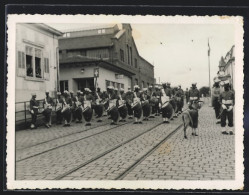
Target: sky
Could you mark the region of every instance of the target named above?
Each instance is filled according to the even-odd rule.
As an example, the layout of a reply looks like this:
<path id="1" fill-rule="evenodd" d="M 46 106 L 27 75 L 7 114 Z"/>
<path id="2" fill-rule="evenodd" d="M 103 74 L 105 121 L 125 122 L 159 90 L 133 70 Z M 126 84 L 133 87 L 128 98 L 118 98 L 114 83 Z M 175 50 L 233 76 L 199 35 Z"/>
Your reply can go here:
<path id="1" fill-rule="evenodd" d="M 171 82 L 172 87 L 181 84 L 183 89 L 189 88 L 192 82 L 197 82 L 197 87 L 208 86 L 209 84 L 208 54 L 208 38 L 211 50 L 210 55 L 210 70 L 211 86 L 218 70 L 218 66 L 222 55 L 224 58 L 227 53 L 235 43 L 235 37 L 234 26 L 231 24 L 155 24 L 157 23 L 149 24 L 132 24 L 132 32 L 139 54 L 145 59 L 154 65 L 154 75 L 158 83 L 165 82 Z M 54 28 L 63 31 L 70 29 L 75 29 L 94 26 L 98 26 L 98 24 L 75 24 L 72 23 L 68 24 L 47 24 Z M 120 24 L 117 25 L 121 28 Z"/>

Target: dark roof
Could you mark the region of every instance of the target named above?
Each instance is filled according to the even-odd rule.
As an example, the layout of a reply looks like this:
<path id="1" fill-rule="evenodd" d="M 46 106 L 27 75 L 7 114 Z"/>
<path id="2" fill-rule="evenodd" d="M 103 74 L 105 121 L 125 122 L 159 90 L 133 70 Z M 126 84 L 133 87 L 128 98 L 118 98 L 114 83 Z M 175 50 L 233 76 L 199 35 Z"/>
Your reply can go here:
<path id="1" fill-rule="evenodd" d="M 59 46 L 60 50 L 80 49 L 93 48 L 105 47 L 109 47 L 113 45 L 111 38 L 113 37 L 113 34 L 107 34 L 105 35 L 88 36 L 82 37 L 63 38 L 60 38 L 59 41 Z"/>

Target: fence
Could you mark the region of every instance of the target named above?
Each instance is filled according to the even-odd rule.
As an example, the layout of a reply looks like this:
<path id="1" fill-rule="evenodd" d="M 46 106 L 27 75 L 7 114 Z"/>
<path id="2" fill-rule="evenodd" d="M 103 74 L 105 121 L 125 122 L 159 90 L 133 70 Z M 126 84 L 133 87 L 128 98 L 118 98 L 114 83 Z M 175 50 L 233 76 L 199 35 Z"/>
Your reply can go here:
<path id="1" fill-rule="evenodd" d="M 30 123 L 31 119 L 30 108 L 30 102 L 28 101 L 24 101 L 26 102 L 16 102 L 15 105 L 15 124 L 24 124 L 26 128 Z M 42 107 L 44 107 L 43 103 L 44 99 L 42 100 L 36 100 L 39 102 L 39 106 Z M 55 102 L 55 98 L 53 99 L 54 103 L 52 110 L 54 113 L 56 109 Z M 38 117 L 39 118 L 43 115 L 39 114 Z"/>

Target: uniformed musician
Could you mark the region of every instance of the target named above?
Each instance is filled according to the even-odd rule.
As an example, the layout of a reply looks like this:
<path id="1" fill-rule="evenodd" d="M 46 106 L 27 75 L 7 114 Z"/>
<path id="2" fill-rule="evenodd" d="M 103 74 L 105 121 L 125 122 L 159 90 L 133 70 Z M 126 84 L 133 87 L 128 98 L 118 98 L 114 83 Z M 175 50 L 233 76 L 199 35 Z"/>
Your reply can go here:
<path id="1" fill-rule="evenodd" d="M 150 114 L 151 116 L 151 109 L 150 100 L 150 96 L 148 94 L 148 90 L 147 88 L 143 88 L 143 90 L 141 94 L 142 94 L 141 101 L 143 113 L 144 118 L 143 119 L 144 121 L 148 121 L 149 119 Z"/>
<path id="2" fill-rule="evenodd" d="M 91 122 L 93 114 L 92 103 L 93 101 L 94 103 L 94 98 L 92 94 L 91 95 L 92 91 L 88 88 L 85 88 L 85 94 L 83 96 L 83 115 L 86 122 L 85 126 L 91 126 Z"/>
<path id="3" fill-rule="evenodd" d="M 81 95 L 81 91 L 79 90 L 78 89 L 77 94 L 74 98 L 75 109 L 74 113 L 75 111 L 75 115 L 76 123 L 82 123 L 82 116 L 83 106 L 82 108 L 83 101 L 83 97 Z"/>
<path id="4" fill-rule="evenodd" d="M 161 92 L 160 91 L 160 87 L 156 85 L 155 87 L 155 91 L 154 94 L 157 99 L 156 103 L 155 104 L 155 116 L 160 116 L 160 110 L 159 106 L 160 96 Z"/>
<path id="5" fill-rule="evenodd" d="M 225 80 L 227 81 L 224 81 L 224 91 L 221 93 L 220 98 L 220 103 L 222 108 L 221 115 L 221 120 L 222 134 L 228 134 L 232 135 L 234 134 L 233 129 L 233 109 L 235 102 L 235 95 L 233 91 L 230 88 L 229 80 Z M 226 127 L 226 120 L 228 120 L 228 127 Z"/>
<path id="6" fill-rule="evenodd" d="M 75 112 L 76 106 L 75 108 L 76 104 L 75 105 L 76 101 L 76 100 L 74 96 L 74 92 L 72 91 L 70 91 L 70 95 L 72 103 L 71 110 L 72 117 L 71 118 L 71 119 L 73 123 L 76 119 L 76 115 Z"/>
<path id="7" fill-rule="evenodd" d="M 56 112 L 56 124 L 62 124 L 62 119 L 63 119 L 61 111 L 62 109 L 63 102 L 63 98 L 61 96 L 61 92 L 57 92 L 57 97 L 55 101 L 57 102 L 55 102 Z"/>
<path id="8" fill-rule="evenodd" d="M 193 101 L 199 101 L 200 97 L 200 93 L 196 86 L 198 84 L 196 83 L 192 83 L 192 86 L 190 90 L 189 91 L 189 100 L 188 104 L 190 109 L 192 109 L 192 105 Z"/>
<path id="9" fill-rule="evenodd" d="M 181 114 L 183 110 L 184 102 L 184 92 L 182 88 L 181 89 L 181 85 L 178 85 L 178 95 L 181 99 L 181 102 L 179 106 L 180 106 L 178 110 L 179 110 L 179 114 Z"/>
<path id="10" fill-rule="evenodd" d="M 217 77 L 214 81 L 214 86 L 212 90 L 212 107 L 214 108 L 215 112 L 216 120 L 216 124 L 220 123 L 220 115 L 221 105 L 219 99 L 221 93 L 221 89 L 219 84 L 220 82 L 220 81 Z"/>
<path id="11" fill-rule="evenodd" d="M 133 92 L 132 92 L 130 87 L 128 87 L 128 92 L 127 90 L 125 97 L 126 95 L 126 104 L 128 111 L 128 119 L 132 119 L 133 117 L 133 111 L 131 106 L 133 101 L 132 97 L 133 99 Z"/>
<path id="12" fill-rule="evenodd" d="M 189 91 L 187 87 L 185 93 L 186 103 L 190 102 L 189 101 Z"/>
<path id="13" fill-rule="evenodd" d="M 117 100 L 118 98 L 114 90 L 114 87 L 112 86 L 108 86 L 107 89 L 108 96 L 109 106 L 107 110 L 108 115 L 110 115 L 110 119 L 112 120 L 111 125 L 117 125 L 117 121 L 118 122 L 120 117 L 117 105 Z"/>
<path id="14" fill-rule="evenodd" d="M 173 108 L 170 102 L 170 100 L 172 96 L 172 90 L 168 87 L 166 83 L 162 83 L 162 87 L 163 87 L 161 91 L 160 106 L 161 104 L 162 113 L 163 123 L 169 123 L 169 119 L 171 119 L 173 114 Z"/>
<path id="15" fill-rule="evenodd" d="M 140 87 L 137 85 L 134 86 L 133 98 L 132 108 L 134 112 L 134 120 L 135 118 L 134 124 L 142 124 L 143 113 L 142 109 L 141 100 L 141 93 L 139 91 Z"/>
<path id="16" fill-rule="evenodd" d="M 126 118 L 128 113 L 128 109 L 126 105 L 126 94 L 124 93 L 124 89 L 122 88 L 120 88 L 119 94 L 117 100 L 118 98 L 118 109 L 121 119 L 119 122 L 126 122 Z"/>
<path id="17" fill-rule="evenodd" d="M 46 96 L 43 102 L 44 109 L 43 113 L 45 117 L 45 125 L 47 128 L 51 127 L 51 121 L 52 111 L 52 107 L 54 103 L 52 98 L 49 95 L 49 91 L 47 91 L 45 92 Z"/>
<path id="18" fill-rule="evenodd" d="M 148 92 L 147 93 L 150 98 L 149 103 L 150 101 L 150 114 L 149 118 L 155 118 L 155 106 L 157 99 L 156 101 L 156 97 L 154 93 L 153 87 L 151 84 L 148 89 Z"/>
<path id="19" fill-rule="evenodd" d="M 61 110 L 64 120 L 64 125 L 62 126 L 66 127 L 72 125 L 70 124 L 71 122 L 71 116 L 72 100 L 70 94 L 66 89 L 63 94 L 63 103 L 62 107 L 63 105 L 62 112 Z"/>
<path id="20" fill-rule="evenodd" d="M 104 104 L 105 106 L 105 98 L 103 97 L 104 95 L 101 91 L 99 87 L 98 87 L 96 92 L 95 90 L 95 105 L 94 109 L 96 114 L 96 118 L 98 118 L 97 122 L 102 122 L 102 118 L 101 117 L 103 116 L 105 109 Z"/>
<path id="21" fill-rule="evenodd" d="M 32 129 L 36 129 L 37 127 L 36 123 L 39 106 L 39 102 L 36 99 L 36 93 L 32 93 L 32 95 L 31 93 L 32 97 L 30 101 L 30 110 L 32 121 L 31 119 L 31 124 L 30 128 Z"/>

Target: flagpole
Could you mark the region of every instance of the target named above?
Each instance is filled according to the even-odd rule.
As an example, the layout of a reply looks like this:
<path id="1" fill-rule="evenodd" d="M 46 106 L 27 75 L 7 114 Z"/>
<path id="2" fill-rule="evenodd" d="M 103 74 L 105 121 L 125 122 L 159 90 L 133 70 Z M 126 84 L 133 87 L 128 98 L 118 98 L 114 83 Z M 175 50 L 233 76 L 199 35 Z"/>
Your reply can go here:
<path id="1" fill-rule="evenodd" d="M 208 39 L 208 61 L 209 75 L 209 83 L 210 97 L 210 105 L 208 106 L 212 106 L 211 103 L 212 95 L 211 86 L 210 73 L 210 51 L 209 38 Z"/>

